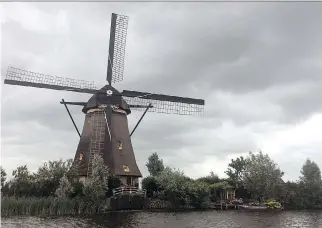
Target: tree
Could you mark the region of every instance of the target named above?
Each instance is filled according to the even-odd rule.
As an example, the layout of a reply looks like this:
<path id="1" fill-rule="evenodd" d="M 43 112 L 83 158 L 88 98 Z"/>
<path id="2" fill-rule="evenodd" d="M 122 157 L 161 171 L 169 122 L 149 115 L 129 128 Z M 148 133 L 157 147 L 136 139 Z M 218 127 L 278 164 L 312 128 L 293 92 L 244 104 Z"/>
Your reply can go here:
<path id="1" fill-rule="evenodd" d="M 72 163 L 73 160 L 71 159 L 64 161 L 60 159 L 56 161 L 49 161 L 44 163 L 38 170 L 35 174 L 35 178 L 37 183 L 37 187 L 40 192 L 39 194 L 42 196 L 54 196 L 56 190 L 59 186 L 61 178 L 70 170 Z"/>
<path id="2" fill-rule="evenodd" d="M 175 207 L 179 207 L 187 204 L 188 200 L 187 195 L 187 191 L 188 183 L 190 180 L 190 178 L 186 177 L 183 172 L 182 172 L 178 170 L 174 170 L 169 167 L 166 167 L 162 172 L 161 171 L 157 177 L 156 175 L 156 181 L 163 190 L 159 192 L 159 196 L 163 199 L 169 201 Z"/>
<path id="3" fill-rule="evenodd" d="M 279 168 L 277 164 L 266 154 L 264 154 L 260 151 L 257 155 L 250 152 L 246 160 L 246 166 L 242 176 L 242 181 L 245 187 L 251 192 L 253 199 L 255 198 L 257 199 L 261 197 L 268 198 L 272 198 L 279 197 L 281 184 L 283 183 L 282 177 L 284 174 Z"/>
<path id="4" fill-rule="evenodd" d="M 161 159 L 159 159 L 158 155 L 155 151 L 153 154 L 149 156 L 148 161 L 146 164 L 146 165 L 151 176 L 157 176 L 159 174 L 164 170 L 163 160 Z"/>
<path id="5" fill-rule="evenodd" d="M 217 174 L 214 174 L 213 170 L 212 172 L 211 170 L 210 175 L 203 177 L 198 178 L 197 181 L 202 182 L 203 182 L 209 185 L 217 183 L 221 181 L 221 180 Z"/>
<path id="6" fill-rule="evenodd" d="M 3 166 L 0 166 L 1 172 L 1 189 L 3 187 L 6 180 L 7 174 L 3 168 L 1 167 Z"/>
<path id="7" fill-rule="evenodd" d="M 58 181 L 68 172 L 71 167 L 72 163 L 73 160 L 71 159 L 64 161 L 61 159 L 60 159 L 56 161 L 49 161 L 44 163 L 43 166 L 39 167 L 38 172 L 37 170 L 36 176 L 39 181 L 45 180 L 49 180 Z"/>
<path id="8" fill-rule="evenodd" d="M 27 196 L 31 194 L 31 190 L 33 183 L 33 177 L 30 173 L 26 165 L 22 166 L 18 166 L 15 170 L 13 170 L 12 174 L 14 178 L 13 179 L 10 188 L 14 189 L 13 190 L 13 195 L 17 197 Z"/>
<path id="9" fill-rule="evenodd" d="M 85 184 L 84 193 L 91 198 L 95 200 L 99 200 L 99 199 L 103 198 L 108 190 L 108 168 L 104 163 L 103 157 L 98 154 L 95 154 L 93 159 L 92 168 L 93 166 L 91 178 L 87 184 Z"/>
<path id="10" fill-rule="evenodd" d="M 241 181 L 242 174 L 246 167 L 246 161 L 243 156 L 241 156 L 236 159 L 237 160 L 231 159 L 231 163 L 228 164 L 228 167 L 226 171 L 225 172 L 228 176 L 234 183 L 236 188 L 238 188 Z"/>
<path id="11" fill-rule="evenodd" d="M 55 195 L 60 198 L 66 198 L 70 196 L 74 191 L 74 190 L 66 175 L 65 175 L 60 179 L 59 186 L 55 191 Z"/>
<path id="12" fill-rule="evenodd" d="M 319 167 L 315 162 L 310 160 L 311 159 L 307 159 L 305 163 L 303 165 L 301 171 L 302 176 L 300 176 L 300 181 L 299 185 L 301 191 L 299 191 L 302 206 L 308 208 L 322 207 L 322 187 L 321 172 Z"/>
<path id="13" fill-rule="evenodd" d="M 303 165 L 301 171 L 302 176 L 300 178 L 301 182 L 302 181 L 309 186 L 320 186 L 322 183 L 321 176 L 321 172 L 319 167 L 315 162 L 310 160 L 311 159 L 307 159 L 305 163 Z"/>

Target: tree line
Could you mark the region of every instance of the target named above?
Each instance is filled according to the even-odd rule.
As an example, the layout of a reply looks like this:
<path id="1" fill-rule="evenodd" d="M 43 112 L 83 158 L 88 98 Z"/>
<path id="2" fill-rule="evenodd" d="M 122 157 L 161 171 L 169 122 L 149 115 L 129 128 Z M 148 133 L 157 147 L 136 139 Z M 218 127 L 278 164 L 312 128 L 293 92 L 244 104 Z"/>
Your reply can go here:
<path id="1" fill-rule="evenodd" d="M 301 169 L 301 175 L 297 181 L 283 181 L 284 172 L 279 167 L 268 155 L 261 152 L 255 153 L 250 152 L 246 157 L 241 156 L 231 160 L 226 171 L 227 178 L 220 178 L 212 172 L 208 175 L 197 179 L 192 179 L 179 170 L 170 168 L 165 166 L 157 153 L 153 153 L 148 159 L 146 165 L 150 175 L 142 179 L 142 187 L 147 190 L 147 195 L 152 198 L 158 198 L 169 202 L 175 207 L 190 205 L 197 208 L 203 208 L 218 199 L 218 192 L 230 188 L 236 188 L 236 198 L 241 198 L 245 201 L 258 201 L 263 202 L 270 199 L 274 199 L 289 207 L 301 209 L 308 208 L 321 208 L 322 202 L 322 188 L 321 171 L 317 164 L 309 159 L 306 160 Z M 112 195 L 112 190 L 120 186 L 120 180 L 116 177 L 109 175 L 108 169 L 100 156 L 95 156 L 93 164 L 92 177 L 90 181 L 84 184 L 78 179 L 77 174 L 72 165 L 72 159 L 67 160 L 49 161 L 40 166 L 36 172 L 31 173 L 25 165 L 17 167 L 12 173 L 13 178 L 8 181 L 6 171 L 1 167 L 1 193 L 4 198 L 46 198 L 51 197 L 65 199 L 86 199 L 86 202 L 99 202 Z"/>
<path id="2" fill-rule="evenodd" d="M 103 158 L 99 155 L 95 155 L 93 161 L 92 178 L 85 183 L 80 181 L 77 174 L 77 166 L 72 166 L 73 160 L 69 159 L 65 161 L 61 160 L 45 162 L 42 166 L 40 166 L 36 172 L 32 173 L 29 171 L 27 165 L 20 166 L 13 170 L 12 174 L 13 178 L 7 181 L 7 175 L 5 170 L 1 166 L 1 192 L 2 196 L 19 198 L 22 197 L 56 197 L 61 198 L 86 196 L 92 198 L 101 198 L 106 196 L 109 192 L 109 184 L 111 189 L 114 186 L 110 183 L 113 177 L 109 175 L 108 168 L 104 163 Z"/>
<path id="3" fill-rule="evenodd" d="M 13 179 L 6 181 L 6 171 L 1 167 L 1 215 L 5 217 L 21 215 L 45 215 L 43 216 L 54 215 L 91 214 L 100 212 L 108 208 L 107 196 L 112 195 L 111 191 L 115 184 L 121 184 L 109 174 L 108 168 L 104 163 L 103 158 L 99 155 L 95 155 L 93 161 L 93 167 L 90 179 L 84 183 L 79 180 L 77 173 L 77 166 L 72 166 L 72 159 L 65 161 L 61 160 L 55 161 L 50 161 L 43 164 L 35 173 L 31 173 L 25 165 L 17 167 L 12 173 Z"/>
<path id="4" fill-rule="evenodd" d="M 274 161 L 269 156 L 261 151 L 257 153 L 250 152 L 246 157 L 241 156 L 231 160 L 225 173 L 228 178 L 220 178 L 212 172 L 207 176 L 196 179 L 189 178 L 181 171 L 167 167 L 164 167 L 163 160 L 159 158 L 158 153 L 153 153 L 148 159 L 147 166 L 150 176 L 143 179 L 142 182 L 143 187 L 147 189 L 149 197 L 156 197 L 176 203 L 186 204 L 192 201 L 196 201 L 201 206 L 207 202 L 216 200 L 216 192 L 230 188 L 235 188 L 236 198 L 241 198 L 245 201 L 263 202 L 274 199 L 284 204 L 286 208 L 307 209 L 322 208 L 322 185 L 321 172 L 319 166 L 313 161 L 307 158 L 300 171 L 301 175 L 297 181 L 283 181 L 284 173 Z"/>

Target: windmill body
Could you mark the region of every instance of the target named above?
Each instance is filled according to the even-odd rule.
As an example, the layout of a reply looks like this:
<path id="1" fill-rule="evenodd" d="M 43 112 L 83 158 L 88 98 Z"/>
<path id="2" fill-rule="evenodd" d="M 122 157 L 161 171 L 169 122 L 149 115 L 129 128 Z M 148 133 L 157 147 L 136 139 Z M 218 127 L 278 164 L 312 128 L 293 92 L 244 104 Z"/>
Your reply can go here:
<path id="1" fill-rule="evenodd" d="M 92 171 L 92 160 L 95 154 L 100 154 L 109 168 L 111 175 L 119 176 L 123 184 L 134 186 L 138 185 L 138 178 L 142 176 L 140 171 L 137 165 L 129 133 L 127 115 L 131 113 L 129 106 L 116 89 L 111 86 L 106 85 L 91 97 L 83 108 L 83 112 L 85 113 L 85 119 L 83 129 L 74 159 L 74 165 L 77 165 L 78 173 L 81 179 L 85 181 L 86 178 L 89 177 Z"/>
<path id="2" fill-rule="evenodd" d="M 143 92 L 124 90 L 121 92 L 115 89 L 111 84 L 123 80 L 123 74 L 128 17 L 112 13 L 107 73 L 106 81 L 109 83 L 100 89 L 96 89 L 94 82 L 57 77 L 9 67 L 4 82 L 6 84 L 67 91 L 91 94 L 91 96 L 87 102 L 66 102 L 62 100 L 61 104 L 64 104 L 69 115 L 80 137 L 76 151 L 73 166 L 77 168 L 80 179 L 86 181 L 86 179 L 91 177 L 93 168 L 92 163 L 95 154 L 100 154 L 103 158 L 105 163 L 108 167 L 111 175 L 119 176 L 124 185 L 138 186 L 138 178 L 142 176 L 137 164 L 134 153 L 131 140 L 131 136 L 148 110 L 152 112 L 185 115 L 201 114 L 204 106 L 204 100 L 198 99 Z M 82 133 L 80 133 L 66 105 L 75 105 L 82 106 L 82 111 L 85 115 L 84 123 Z M 134 110 L 140 111 L 145 110 L 142 116 L 130 134 L 129 132 L 127 116 Z"/>

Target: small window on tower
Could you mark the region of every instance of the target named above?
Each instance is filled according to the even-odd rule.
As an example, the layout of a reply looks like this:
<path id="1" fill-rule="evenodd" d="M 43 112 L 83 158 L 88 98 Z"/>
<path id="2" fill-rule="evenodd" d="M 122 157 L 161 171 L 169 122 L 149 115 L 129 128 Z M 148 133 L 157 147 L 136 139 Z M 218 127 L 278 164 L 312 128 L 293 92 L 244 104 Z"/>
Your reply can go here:
<path id="1" fill-rule="evenodd" d="M 118 150 L 122 150 L 123 148 L 122 142 L 120 141 L 118 141 Z"/>
<path id="2" fill-rule="evenodd" d="M 124 172 L 130 172 L 129 167 L 127 165 L 123 165 L 123 168 Z"/>

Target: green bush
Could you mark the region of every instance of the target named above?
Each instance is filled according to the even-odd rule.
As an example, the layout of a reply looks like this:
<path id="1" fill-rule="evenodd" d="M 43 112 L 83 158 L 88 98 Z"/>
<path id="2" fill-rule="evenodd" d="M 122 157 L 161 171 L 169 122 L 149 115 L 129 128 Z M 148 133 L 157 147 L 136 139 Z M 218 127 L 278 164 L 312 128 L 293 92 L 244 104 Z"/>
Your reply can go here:
<path id="1" fill-rule="evenodd" d="M 178 208 L 187 205 L 188 201 L 187 194 L 187 187 L 188 183 L 187 178 L 182 172 L 178 170 L 174 170 L 168 167 L 167 166 L 156 178 L 156 180 L 159 184 L 162 189 L 162 190 L 158 192 L 158 197 L 171 203 L 173 207 Z"/>
<path id="2" fill-rule="evenodd" d="M 196 208 L 205 208 L 209 205 L 206 203 L 210 201 L 210 195 L 209 186 L 205 183 L 197 181 L 190 181 L 187 189 L 186 189 L 189 202 L 190 205 Z"/>
<path id="3" fill-rule="evenodd" d="M 145 180 L 145 185 L 149 184 L 154 185 L 155 189 L 158 189 L 158 197 L 171 203 L 173 207 L 178 208 L 185 206 L 190 205 L 196 208 L 204 208 L 209 200 L 209 188 L 208 184 L 200 181 L 196 181 L 191 179 L 184 175 L 184 173 L 178 170 L 174 170 L 167 167 L 155 178 L 150 178 Z"/>
<path id="4" fill-rule="evenodd" d="M 265 204 L 268 208 L 273 209 L 281 209 L 282 207 L 280 203 L 275 200 L 268 200 Z"/>
<path id="5" fill-rule="evenodd" d="M 72 185 L 73 190 L 74 190 L 70 195 L 70 197 L 78 197 L 76 196 L 80 197 L 84 195 L 83 192 L 84 186 L 83 182 L 79 181 L 76 181 L 71 183 Z"/>
<path id="6" fill-rule="evenodd" d="M 151 176 L 145 178 L 142 181 L 142 188 L 145 189 L 146 189 L 148 198 L 149 197 L 153 197 L 158 192 L 162 191 L 162 189 L 155 177 Z"/>

